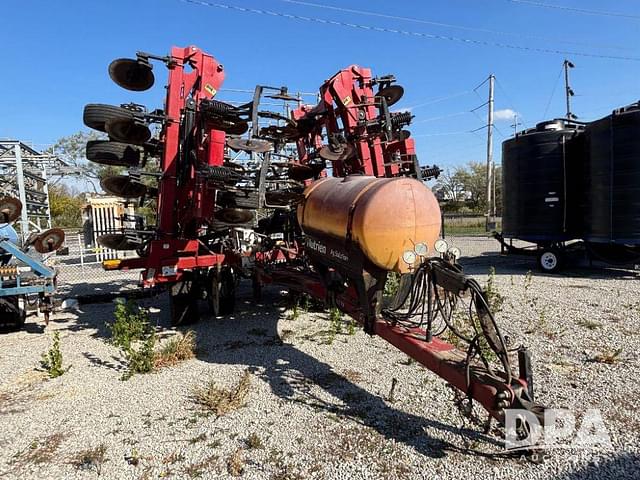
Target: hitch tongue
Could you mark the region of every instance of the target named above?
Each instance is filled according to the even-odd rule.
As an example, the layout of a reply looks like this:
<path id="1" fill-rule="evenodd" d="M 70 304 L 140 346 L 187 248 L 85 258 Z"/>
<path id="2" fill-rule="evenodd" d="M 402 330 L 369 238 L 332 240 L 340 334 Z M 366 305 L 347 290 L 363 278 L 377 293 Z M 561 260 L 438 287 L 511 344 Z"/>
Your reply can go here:
<path id="1" fill-rule="evenodd" d="M 519 379 L 526 382 L 527 388 L 527 392 L 531 401 L 534 401 L 533 374 L 531 363 L 531 357 L 529 352 L 527 348 L 522 345 L 518 350 Z"/>

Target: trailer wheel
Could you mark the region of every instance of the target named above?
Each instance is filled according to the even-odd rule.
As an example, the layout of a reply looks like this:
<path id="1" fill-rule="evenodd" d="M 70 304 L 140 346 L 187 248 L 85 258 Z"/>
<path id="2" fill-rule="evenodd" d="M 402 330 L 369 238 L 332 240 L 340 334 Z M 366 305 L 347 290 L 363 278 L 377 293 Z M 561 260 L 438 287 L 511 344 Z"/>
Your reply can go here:
<path id="1" fill-rule="evenodd" d="M 133 112 L 122 107 L 102 104 L 87 104 L 84 109 L 83 116 L 83 121 L 86 126 L 90 128 L 104 132 L 106 132 L 106 124 L 110 121 L 117 119 L 128 119 L 132 120 L 134 116 Z"/>
<path id="2" fill-rule="evenodd" d="M 219 317 L 233 313 L 235 306 L 235 279 L 232 270 L 228 267 L 219 272 L 215 269 L 212 269 L 208 280 L 207 297 L 210 309 L 214 317 Z"/>
<path id="3" fill-rule="evenodd" d="M 553 273 L 557 272 L 560 268 L 562 259 L 560 251 L 556 249 L 543 249 L 543 250 L 538 257 L 538 265 L 541 270 L 546 273 Z"/>
<path id="4" fill-rule="evenodd" d="M 198 287 L 195 281 L 191 278 L 185 278 L 183 281 L 177 282 L 170 287 L 170 304 L 171 322 L 173 326 L 184 325 L 194 323 L 199 320 L 198 299 L 199 301 Z"/>

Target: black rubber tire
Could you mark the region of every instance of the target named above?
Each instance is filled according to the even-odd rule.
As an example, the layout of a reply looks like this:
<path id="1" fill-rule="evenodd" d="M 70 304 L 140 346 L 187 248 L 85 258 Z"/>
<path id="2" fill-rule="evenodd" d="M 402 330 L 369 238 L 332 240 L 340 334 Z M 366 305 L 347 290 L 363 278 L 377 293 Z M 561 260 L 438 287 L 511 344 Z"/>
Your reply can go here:
<path id="1" fill-rule="evenodd" d="M 106 165 L 132 167 L 138 166 L 140 162 L 140 150 L 135 146 L 130 144 L 124 143 L 101 140 L 89 141 L 86 146 L 86 158 L 96 163 Z"/>
<path id="2" fill-rule="evenodd" d="M 223 316 L 232 314 L 235 308 L 235 278 L 231 268 L 226 268 L 219 272 L 214 269 L 210 273 L 207 284 L 207 298 L 212 315 L 215 317 Z M 217 289 L 217 296 L 214 290 Z"/>
<path id="3" fill-rule="evenodd" d="M 262 301 L 262 285 L 257 275 L 254 273 L 251 278 L 252 282 L 252 296 L 254 301 L 258 303 Z"/>
<path id="4" fill-rule="evenodd" d="M 26 320 L 26 309 L 20 308 L 19 303 L 20 296 L 8 296 L 6 297 L 0 297 L 0 331 L 4 331 L 6 332 L 20 330 L 23 326 Z"/>
<path id="5" fill-rule="evenodd" d="M 237 192 L 220 192 L 218 198 L 217 205 L 223 208 L 239 208 L 254 209 L 258 208 L 259 200 L 257 191 L 249 191 L 245 193 Z"/>
<path id="6" fill-rule="evenodd" d="M 111 139 L 117 142 L 128 143 L 138 145 L 143 145 L 151 139 L 152 133 L 148 126 L 138 120 L 131 118 L 115 118 L 106 121 L 105 126 L 106 131 Z"/>
<path id="7" fill-rule="evenodd" d="M 199 310 L 198 306 L 199 294 L 199 287 L 193 279 L 187 278 L 170 286 L 170 306 L 171 322 L 172 326 L 185 325 L 196 323 L 199 319 Z"/>
<path id="8" fill-rule="evenodd" d="M 111 120 L 116 119 L 133 119 L 134 115 L 133 112 L 122 107 L 103 104 L 88 104 L 84 106 L 83 121 L 86 126 L 90 128 L 104 132 L 106 132 L 106 123 Z"/>
<path id="9" fill-rule="evenodd" d="M 561 269 L 563 257 L 561 251 L 557 249 L 553 248 L 544 248 L 540 253 L 537 258 L 537 263 L 540 270 L 545 273 L 557 273 Z"/>

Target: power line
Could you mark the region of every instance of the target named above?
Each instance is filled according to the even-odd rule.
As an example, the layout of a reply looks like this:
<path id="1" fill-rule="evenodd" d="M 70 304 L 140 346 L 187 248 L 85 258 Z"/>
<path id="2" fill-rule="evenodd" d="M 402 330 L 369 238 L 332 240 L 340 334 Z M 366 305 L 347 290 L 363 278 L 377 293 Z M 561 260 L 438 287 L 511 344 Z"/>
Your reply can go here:
<path id="1" fill-rule="evenodd" d="M 460 111 L 462 112 L 458 112 L 440 116 L 432 117 L 426 119 L 422 119 L 411 123 L 411 125 L 412 125 L 434 121 L 444 119 L 455 117 L 463 115 L 470 113 L 469 111 Z"/>
<path id="2" fill-rule="evenodd" d="M 564 65 L 560 70 L 560 71 L 557 77 L 550 97 L 547 103 L 543 116 L 542 120 L 545 120 L 552 101 L 556 91 L 559 82 L 561 77 L 564 70 Z"/>
<path id="3" fill-rule="evenodd" d="M 588 15 L 612 17 L 625 18 L 629 19 L 640 20 L 640 15 L 628 14 L 617 12 L 594 10 L 546 3 L 530 0 L 505 0 L 512 3 L 521 4 L 544 8 L 553 9 Z"/>
<path id="4" fill-rule="evenodd" d="M 517 107 L 515 103 L 508 93 L 498 78 L 496 76 L 496 83 L 503 94 L 504 94 L 512 109 L 520 120 L 524 120 L 524 117 Z M 525 122 L 521 123 L 524 127 L 525 123 Z"/>
<path id="5" fill-rule="evenodd" d="M 472 92 L 467 90 L 468 91 L 464 91 L 452 94 L 442 97 L 438 97 L 418 104 L 410 107 L 405 107 L 406 109 L 413 110 L 426 106 L 442 102 L 451 99 L 463 96 Z"/>
<path id="6" fill-rule="evenodd" d="M 477 94 L 475 95 L 479 95 L 476 91 L 490 80 L 490 77 L 486 77 L 482 82 L 473 89 L 473 92 Z"/>
<path id="7" fill-rule="evenodd" d="M 551 54 L 588 57 L 615 60 L 640 61 L 640 57 L 636 57 L 609 55 L 584 52 L 577 52 L 558 50 L 548 48 L 532 47 L 495 42 L 452 36 L 410 31 L 338 21 L 331 19 L 325 19 L 285 13 L 268 10 L 251 8 L 201 0 L 178 0 L 185 3 L 248 13 L 265 15 L 320 24 L 346 27 L 374 32 L 394 34 L 425 39 L 433 39 L 451 41 L 473 45 L 487 46 L 515 50 Z"/>
<path id="8" fill-rule="evenodd" d="M 438 133 L 422 134 L 412 135 L 412 138 L 419 137 L 426 137 L 443 136 L 460 135 L 464 135 L 472 133 L 472 131 L 465 130 L 467 131 L 460 131 L 446 132 Z"/>
<path id="9" fill-rule="evenodd" d="M 626 50 L 633 50 L 630 48 L 617 45 L 600 45 L 588 42 L 583 42 L 530 34 L 500 31 L 433 21 L 369 11 L 321 4 L 306 1 L 296 0 L 278 0 L 285 3 L 341 12 L 407 22 L 461 30 L 474 32 L 533 39 L 550 41 L 585 46 Z"/>

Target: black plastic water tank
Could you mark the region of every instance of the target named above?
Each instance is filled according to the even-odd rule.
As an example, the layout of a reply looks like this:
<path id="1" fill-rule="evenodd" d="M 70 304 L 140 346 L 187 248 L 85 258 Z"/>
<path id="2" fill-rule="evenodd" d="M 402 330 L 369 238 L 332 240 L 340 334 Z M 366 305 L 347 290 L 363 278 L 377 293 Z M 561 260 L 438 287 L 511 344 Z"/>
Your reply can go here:
<path id="1" fill-rule="evenodd" d="M 582 222 L 582 165 L 584 154 L 584 125 L 562 119 L 557 119 L 539 124 L 534 128 L 523 131 L 503 143 L 502 165 L 503 185 L 503 208 L 502 225 L 503 235 L 507 238 L 517 238 L 538 243 L 550 243 L 580 238 Z"/>
<path id="2" fill-rule="evenodd" d="M 610 115 L 588 125 L 586 132 L 588 155 L 585 167 L 585 240 L 592 242 L 605 242 L 632 245 L 640 245 L 640 102 L 616 110 Z"/>

